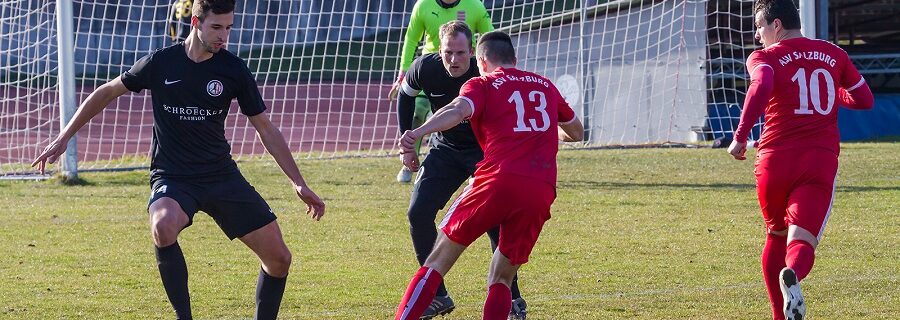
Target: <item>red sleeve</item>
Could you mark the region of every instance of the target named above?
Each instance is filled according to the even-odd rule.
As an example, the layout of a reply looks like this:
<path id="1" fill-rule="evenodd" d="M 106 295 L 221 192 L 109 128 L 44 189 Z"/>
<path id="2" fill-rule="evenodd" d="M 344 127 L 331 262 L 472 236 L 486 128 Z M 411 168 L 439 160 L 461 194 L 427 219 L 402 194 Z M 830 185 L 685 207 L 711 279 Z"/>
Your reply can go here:
<path id="1" fill-rule="evenodd" d="M 848 90 L 844 88 L 839 88 L 837 93 L 840 104 L 848 109 L 863 110 L 871 109 L 874 104 L 874 97 L 871 90 L 864 80 L 859 87 L 853 88 L 853 90 Z"/>
<path id="2" fill-rule="evenodd" d="M 558 118 L 558 124 L 564 124 L 570 122 L 575 119 L 575 114 L 573 110 L 555 86 L 553 88 L 556 93 L 556 97 L 558 101 L 557 108 Z"/>
<path id="3" fill-rule="evenodd" d="M 849 57 L 845 52 L 841 51 L 843 53 L 844 63 L 844 67 L 841 72 L 840 87 L 847 89 L 847 91 L 851 91 L 856 88 L 864 84 L 865 80 L 861 75 Z"/>
<path id="4" fill-rule="evenodd" d="M 487 96 L 485 93 L 485 86 L 482 85 L 483 79 L 479 77 L 470 79 L 465 83 L 464 83 L 460 90 L 459 98 L 467 101 L 472 108 L 472 114 L 468 119 L 477 121 L 483 113 Z"/>
<path id="5" fill-rule="evenodd" d="M 840 104 L 848 109 L 864 110 L 872 108 L 874 101 L 874 97 L 869 87 L 864 79 L 850 59 L 845 54 L 846 60 L 845 66 L 840 79 L 841 85 L 837 93 Z"/>
<path id="6" fill-rule="evenodd" d="M 751 81 L 745 98 L 744 105 L 741 115 L 739 124 L 734 134 L 735 141 L 742 143 L 746 142 L 752 127 L 763 113 L 766 105 L 772 96 L 774 89 L 774 68 L 768 63 L 764 54 L 759 51 L 754 51 L 748 59 L 746 67 L 750 74 Z"/>

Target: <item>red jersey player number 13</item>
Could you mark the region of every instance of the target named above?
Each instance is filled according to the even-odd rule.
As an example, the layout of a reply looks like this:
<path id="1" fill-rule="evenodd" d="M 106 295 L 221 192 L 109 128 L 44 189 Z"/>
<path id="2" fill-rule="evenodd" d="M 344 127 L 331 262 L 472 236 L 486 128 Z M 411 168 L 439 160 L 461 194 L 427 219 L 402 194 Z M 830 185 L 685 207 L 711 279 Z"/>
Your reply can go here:
<path id="1" fill-rule="evenodd" d="M 502 172 L 535 178 L 555 186 L 557 169 L 555 158 L 558 150 L 557 135 L 544 133 L 552 128 L 556 128 L 558 123 L 566 124 L 576 118 L 574 112 L 553 84 L 544 77 L 514 68 L 501 67 L 481 77 L 469 80 L 461 89 L 460 97 L 468 102 L 472 109 L 472 113 L 469 119 L 472 123 L 473 131 L 485 152 L 485 158 L 479 165 L 475 175 L 482 177 L 494 175 Z"/>

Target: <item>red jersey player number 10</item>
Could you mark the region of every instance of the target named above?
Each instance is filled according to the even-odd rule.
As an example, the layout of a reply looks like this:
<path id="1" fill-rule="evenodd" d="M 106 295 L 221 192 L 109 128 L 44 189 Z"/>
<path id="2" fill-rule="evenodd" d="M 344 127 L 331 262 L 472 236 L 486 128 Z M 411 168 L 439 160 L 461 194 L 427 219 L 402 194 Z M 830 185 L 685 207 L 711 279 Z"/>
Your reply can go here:
<path id="1" fill-rule="evenodd" d="M 794 110 L 794 114 L 812 114 L 816 112 L 822 115 L 829 115 L 833 109 L 835 102 L 835 93 L 836 95 L 835 83 L 830 72 L 823 68 L 819 68 L 812 71 L 807 78 L 807 73 L 805 68 L 799 68 L 791 79 L 799 85 L 799 108 Z M 822 104 L 822 93 L 820 89 L 820 78 L 825 81 L 827 99 L 824 110 Z M 814 110 L 810 109 L 810 102 L 812 103 Z"/>

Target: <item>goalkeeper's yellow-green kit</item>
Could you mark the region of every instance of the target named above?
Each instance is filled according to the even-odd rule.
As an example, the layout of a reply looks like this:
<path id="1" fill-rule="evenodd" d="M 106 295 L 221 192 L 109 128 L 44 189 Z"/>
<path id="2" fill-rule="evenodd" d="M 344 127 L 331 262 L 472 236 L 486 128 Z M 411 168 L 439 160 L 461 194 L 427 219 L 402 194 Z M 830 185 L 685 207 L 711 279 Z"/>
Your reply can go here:
<path id="1" fill-rule="evenodd" d="M 414 60 L 417 48 L 424 35 L 424 43 L 422 54 L 436 53 L 440 46 L 439 30 L 442 25 L 453 20 L 463 20 L 475 34 L 483 34 L 494 30 L 492 22 L 482 1 L 478 0 L 459 0 L 449 5 L 440 0 L 419 0 L 413 7 L 410 21 L 407 28 L 402 48 L 399 75 L 401 79 Z M 413 129 L 424 123 L 427 114 L 432 110 L 427 98 L 420 95 L 416 100 Z M 416 146 L 417 153 L 421 141 Z M 473 47 L 476 40 L 473 36 Z"/>
<path id="2" fill-rule="evenodd" d="M 454 4 L 446 4 L 439 0 L 420 0 L 414 5 L 410 22 L 407 28 L 401 55 L 400 73 L 406 72 L 414 59 L 417 46 L 424 35 L 424 45 L 422 54 L 438 52 L 440 44 L 439 33 L 441 25 L 452 20 L 463 20 L 475 34 L 482 34 L 494 30 L 492 22 L 483 3 L 478 0 L 459 0 Z"/>

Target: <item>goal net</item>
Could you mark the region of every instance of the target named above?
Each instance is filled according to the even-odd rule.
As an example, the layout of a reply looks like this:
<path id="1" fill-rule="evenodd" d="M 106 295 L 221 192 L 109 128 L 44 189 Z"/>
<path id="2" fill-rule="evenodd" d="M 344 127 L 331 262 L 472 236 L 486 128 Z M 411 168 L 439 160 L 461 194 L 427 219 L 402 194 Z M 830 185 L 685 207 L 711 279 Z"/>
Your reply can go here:
<path id="1" fill-rule="evenodd" d="M 520 68 L 543 74 L 555 82 L 586 125 L 587 142 L 572 146 L 648 145 L 694 143 L 730 134 L 736 123 L 746 75 L 742 68 L 744 57 L 752 47 L 751 1 L 632 0 L 624 1 L 485 0 L 495 28 L 511 33 L 517 48 Z M 239 1 L 227 49 L 246 59 L 260 86 L 271 120 L 282 130 L 290 147 L 301 158 L 387 155 L 393 153 L 398 135 L 394 104 L 386 96 L 397 73 L 401 43 L 414 1 L 315 0 L 311 1 Z M 0 2 L 0 176 L 29 172 L 28 164 L 60 131 L 57 10 L 54 2 L 28 0 Z M 143 55 L 174 43 L 173 36 L 188 28 L 176 21 L 190 6 L 190 0 L 141 0 L 111 3 L 77 0 L 73 1 L 74 64 L 75 102 L 83 101 L 95 88 L 121 74 Z M 77 135 L 77 157 L 80 170 L 147 167 L 153 120 L 149 92 L 121 96 L 83 128 Z M 236 158 L 266 153 L 253 128 L 233 105 L 225 131 Z"/>

